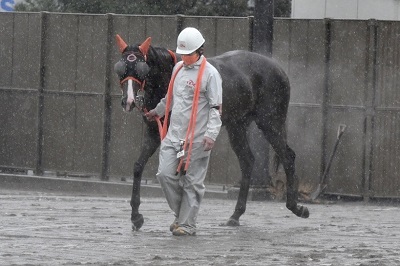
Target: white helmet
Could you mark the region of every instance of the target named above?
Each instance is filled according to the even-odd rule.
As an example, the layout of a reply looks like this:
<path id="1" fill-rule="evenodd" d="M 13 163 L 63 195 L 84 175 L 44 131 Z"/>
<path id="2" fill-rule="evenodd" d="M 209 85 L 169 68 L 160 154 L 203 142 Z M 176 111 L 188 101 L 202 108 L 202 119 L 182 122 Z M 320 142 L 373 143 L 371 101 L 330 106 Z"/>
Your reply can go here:
<path id="1" fill-rule="evenodd" d="M 176 53 L 186 55 L 186 54 L 190 54 L 197 50 L 199 48 L 204 44 L 205 40 L 200 32 L 195 28 L 191 27 L 188 27 L 183 30 L 182 30 L 177 39 L 177 46 Z"/>

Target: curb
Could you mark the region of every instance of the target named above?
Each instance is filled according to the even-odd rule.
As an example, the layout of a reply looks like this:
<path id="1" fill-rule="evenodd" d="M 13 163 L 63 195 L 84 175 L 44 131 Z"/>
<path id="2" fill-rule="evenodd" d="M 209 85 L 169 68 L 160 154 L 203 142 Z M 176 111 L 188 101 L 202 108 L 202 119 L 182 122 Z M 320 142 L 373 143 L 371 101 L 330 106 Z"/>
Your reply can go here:
<path id="1" fill-rule="evenodd" d="M 124 197 L 131 198 L 132 184 L 127 182 L 122 183 L 110 181 L 88 180 L 76 179 L 70 178 L 48 177 L 29 175 L 0 174 L 0 186 L 2 189 L 17 190 L 22 190 L 57 193 L 62 193 L 76 195 L 80 195 L 114 197 Z M 142 184 L 140 192 L 142 197 L 164 197 L 163 193 L 159 185 L 148 185 Z M 225 191 L 218 191 L 208 190 L 206 186 L 205 198 L 224 199 L 228 199 L 228 193 Z"/>

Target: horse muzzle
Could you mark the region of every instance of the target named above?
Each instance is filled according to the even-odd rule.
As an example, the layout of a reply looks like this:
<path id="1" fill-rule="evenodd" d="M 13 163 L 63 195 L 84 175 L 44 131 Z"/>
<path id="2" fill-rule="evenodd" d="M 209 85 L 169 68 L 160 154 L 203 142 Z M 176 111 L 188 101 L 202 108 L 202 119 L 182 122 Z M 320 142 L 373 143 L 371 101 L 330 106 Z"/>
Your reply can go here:
<path id="1" fill-rule="evenodd" d="M 125 112 L 129 112 L 132 111 L 135 106 L 134 102 L 128 102 L 128 100 L 126 96 L 122 96 L 121 99 L 121 105 L 123 109 Z"/>
<path id="2" fill-rule="evenodd" d="M 143 83 L 139 83 L 139 81 L 135 79 L 128 79 L 125 83 L 123 89 L 122 88 L 123 95 L 122 99 L 121 104 L 124 110 L 124 111 L 128 112 L 132 111 L 134 107 L 136 107 L 140 110 L 144 110 L 145 108 L 144 103 L 145 105 L 145 92 L 143 88 L 144 82 Z"/>
<path id="3" fill-rule="evenodd" d="M 132 79 L 128 79 L 123 86 L 122 90 L 123 94 L 121 104 L 123 108 L 124 111 L 128 112 L 132 111 L 135 106 L 139 107 L 137 108 L 142 108 L 138 106 L 137 106 L 137 102 L 138 103 L 143 106 L 144 98 L 143 96 L 143 100 L 140 94 L 138 96 L 136 91 L 140 91 L 137 85 L 136 84 L 136 82 L 134 83 Z M 135 87 L 134 84 L 136 85 Z"/>

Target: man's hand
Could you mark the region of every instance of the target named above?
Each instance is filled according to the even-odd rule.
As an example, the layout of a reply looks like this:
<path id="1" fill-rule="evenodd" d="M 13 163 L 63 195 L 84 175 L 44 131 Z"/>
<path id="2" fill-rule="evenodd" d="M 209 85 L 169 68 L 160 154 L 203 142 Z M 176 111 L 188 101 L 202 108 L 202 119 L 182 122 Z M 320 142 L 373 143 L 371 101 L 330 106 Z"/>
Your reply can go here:
<path id="1" fill-rule="evenodd" d="M 204 137 L 203 141 L 202 143 L 204 147 L 204 151 L 208 151 L 212 149 L 214 145 L 214 140 L 212 140 L 212 139 L 208 137 Z"/>
<path id="2" fill-rule="evenodd" d="M 149 112 L 145 113 L 145 115 L 148 121 L 154 121 L 156 116 L 157 116 L 157 115 L 154 109 L 150 110 Z"/>

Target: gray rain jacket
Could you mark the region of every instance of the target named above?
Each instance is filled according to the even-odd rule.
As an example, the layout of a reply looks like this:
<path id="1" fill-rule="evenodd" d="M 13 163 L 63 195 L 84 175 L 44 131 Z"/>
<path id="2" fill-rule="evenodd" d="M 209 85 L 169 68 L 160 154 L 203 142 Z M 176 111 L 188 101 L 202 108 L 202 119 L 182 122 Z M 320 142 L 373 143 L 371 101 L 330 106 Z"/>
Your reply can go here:
<path id="1" fill-rule="evenodd" d="M 215 141 L 219 133 L 222 124 L 220 116 L 219 110 L 212 107 L 217 107 L 222 105 L 222 80 L 220 75 L 214 66 L 207 62 L 202 79 L 198 104 L 198 109 L 193 142 L 202 142 L 205 136 L 209 137 Z M 185 140 L 191 114 L 195 87 L 201 63 L 204 59 L 202 55 L 197 62 L 188 67 L 182 67 L 177 74 L 173 87 L 173 98 L 171 104 L 170 110 L 172 110 L 170 118 L 170 124 L 166 138 L 175 143 L 181 140 Z M 166 95 L 156 107 L 155 111 L 159 117 L 165 116 L 166 100 Z M 178 66 L 184 62 L 180 62 L 173 69 L 174 76 Z M 190 140 L 190 136 L 187 138 Z"/>

